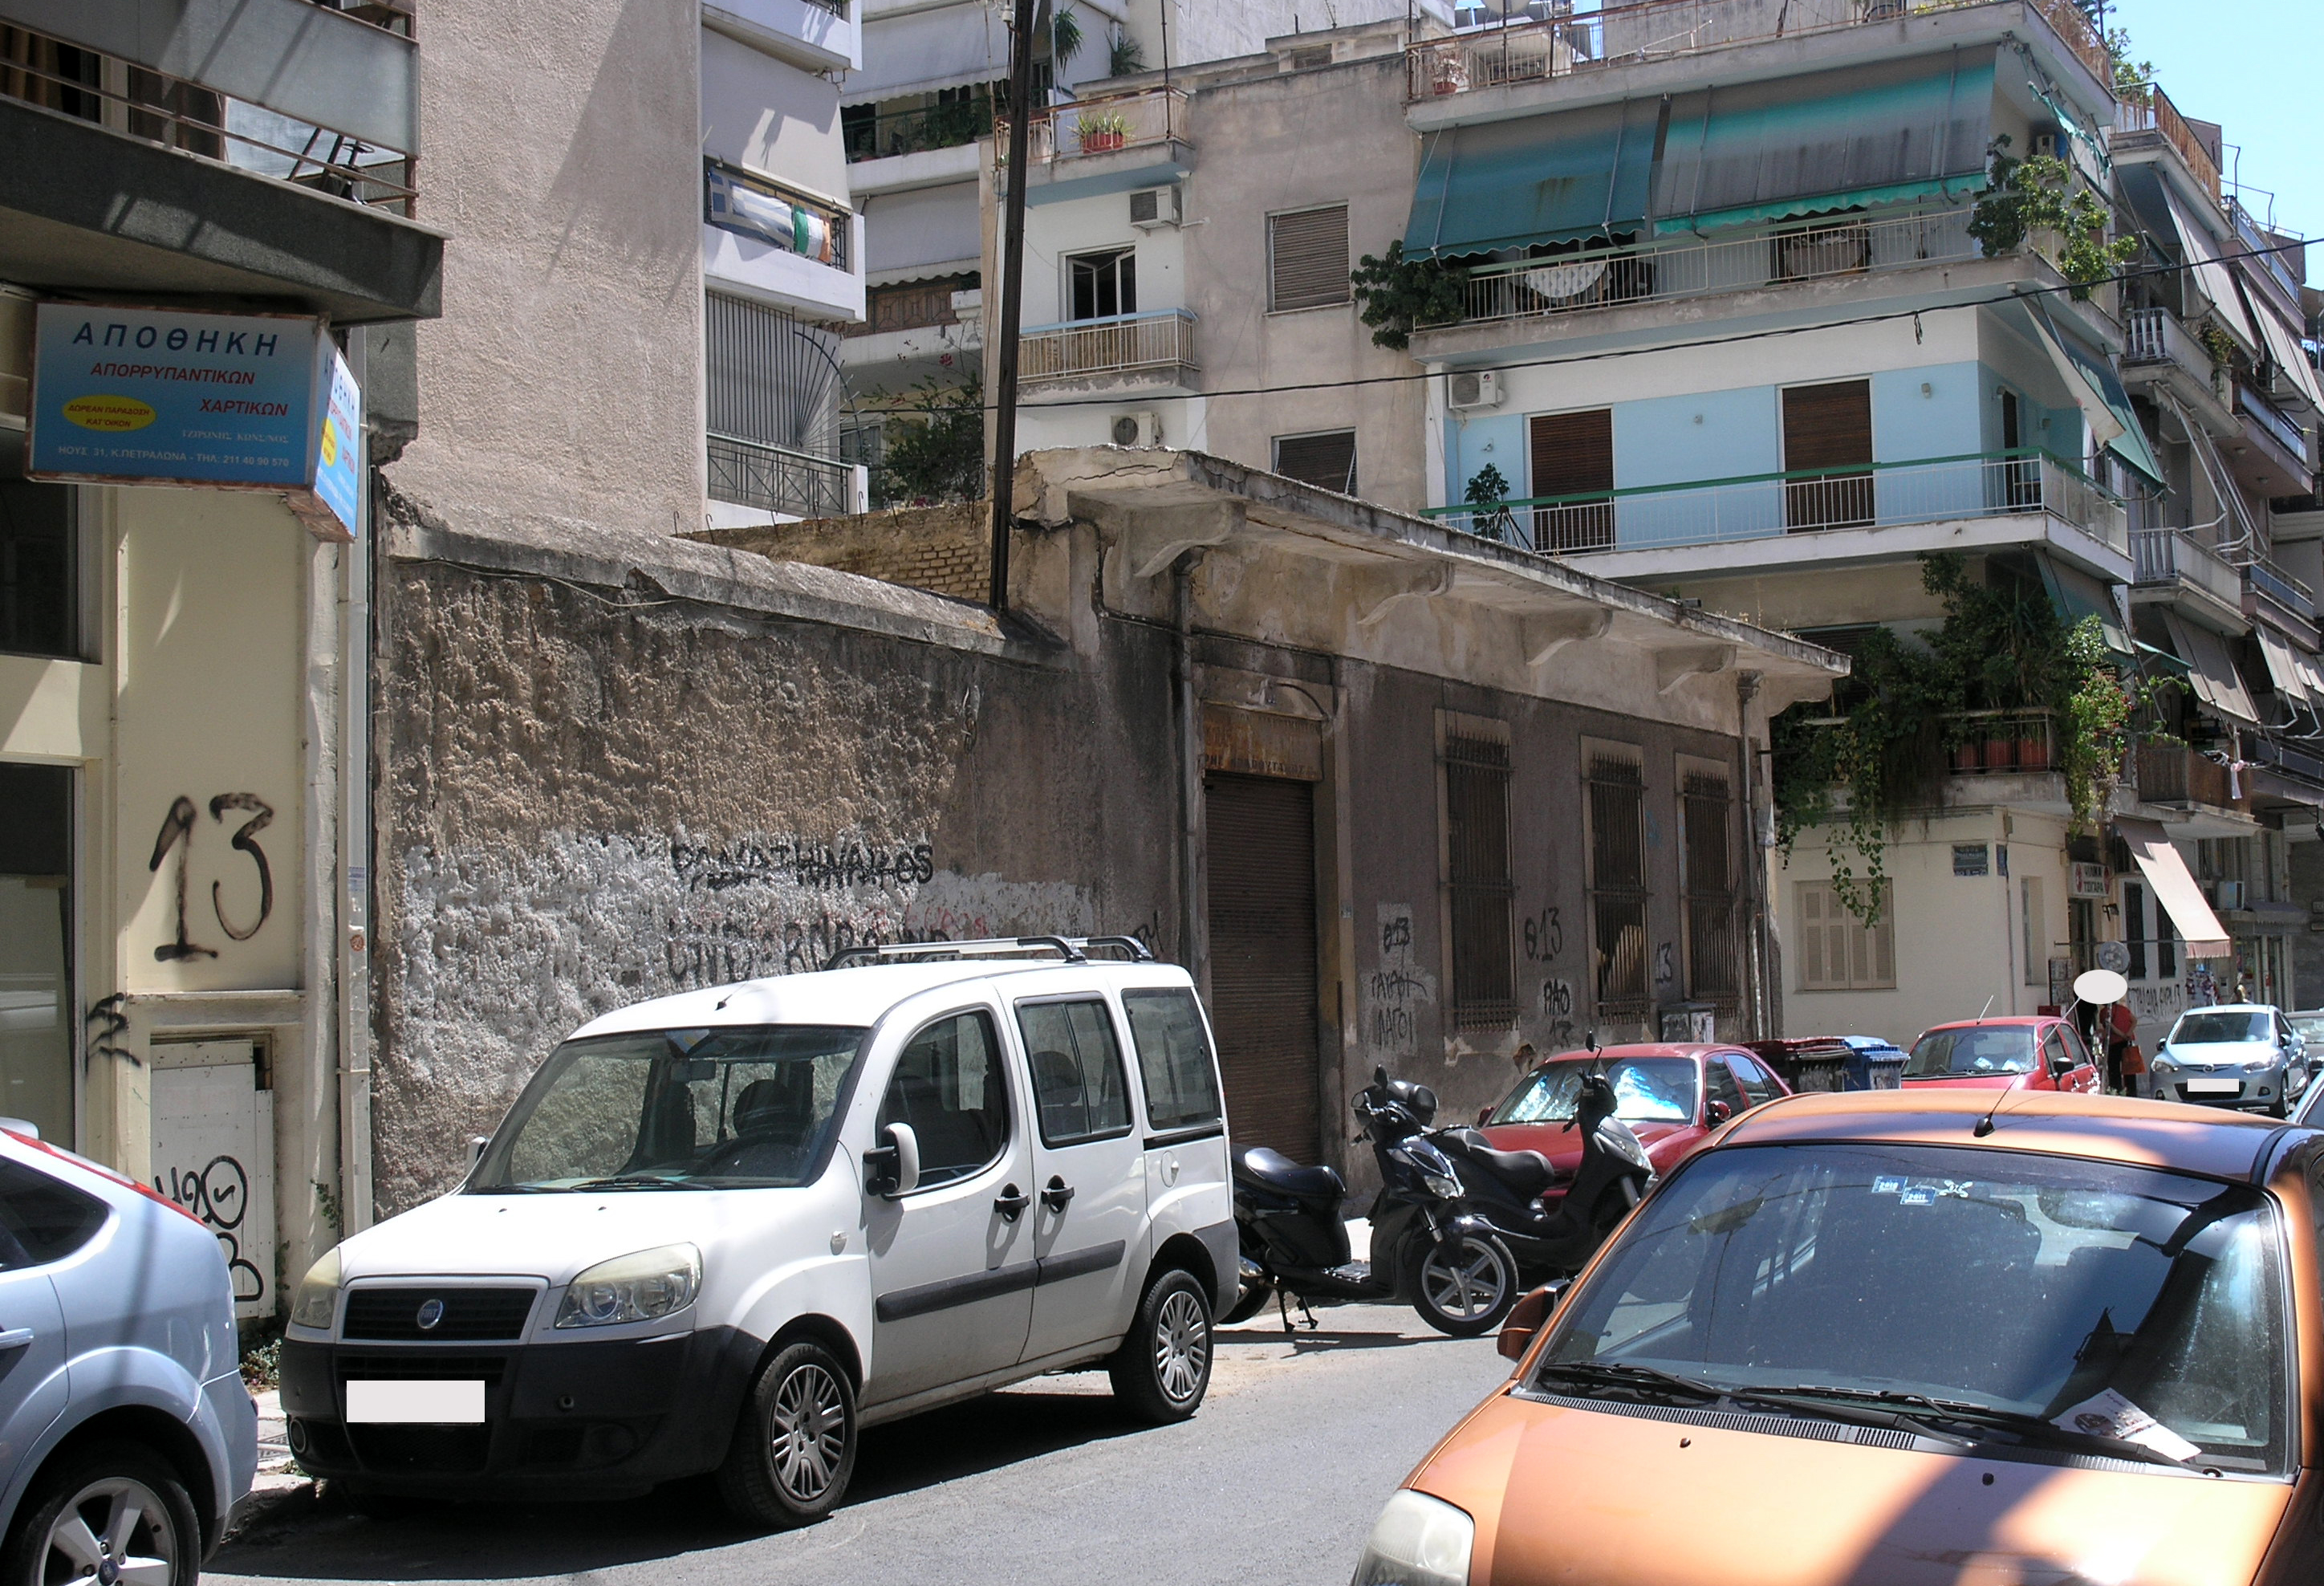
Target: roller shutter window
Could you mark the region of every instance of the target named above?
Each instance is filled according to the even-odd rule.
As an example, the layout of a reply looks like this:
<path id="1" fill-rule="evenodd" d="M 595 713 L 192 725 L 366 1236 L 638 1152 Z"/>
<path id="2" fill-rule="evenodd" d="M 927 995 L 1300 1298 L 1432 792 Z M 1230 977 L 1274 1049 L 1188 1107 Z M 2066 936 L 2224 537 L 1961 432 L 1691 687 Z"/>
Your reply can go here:
<path id="1" fill-rule="evenodd" d="M 1784 466 L 1787 474 L 1815 472 L 1819 477 L 1785 483 L 1786 525 L 1794 531 L 1870 524 L 1874 517 L 1874 482 L 1870 472 L 1839 472 L 1870 466 L 1873 458 L 1869 381 L 1850 381 L 1819 385 L 1789 387 L 1783 391 Z"/>
<path id="2" fill-rule="evenodd" d="M 1357 493 L 1356 432 L 1351 429 L 1302 436 L 1277 437 L 1274 441 L 1274 471 L 1288 478 L 1320 488 L 1351 496 Z"/>
<path id="3" fill-rule="evenodd" d="M 1568 497 L 1582 498 L 1535 508 L 1536 545 L 1545 551 L 1610 548 L 1615 542 L 1613 503 L 1614 474 L 1610 408 L 1564 413 L 1536 415 L 1530 420 L 1531 493 L 1536 498 Z"/>
<path id="4" fill-rule="evenodd" d="M 1348 211 L 1344 204 L 1269 216 L 1270 309 L 1279 311 L 1345 304 L 1351 298 Z"/>
<path id="5" fill-rule="evenodd" d="M 1212 772 L 1206 779 L 1207 914 L 1213 1016 L 1230 1129 L 1239 1147 L 1268 1146 L 1302 1163 L 1316 1163 L 1320 1148 L 1318 1009 L 1313 788 L 1305 781 Z"/>

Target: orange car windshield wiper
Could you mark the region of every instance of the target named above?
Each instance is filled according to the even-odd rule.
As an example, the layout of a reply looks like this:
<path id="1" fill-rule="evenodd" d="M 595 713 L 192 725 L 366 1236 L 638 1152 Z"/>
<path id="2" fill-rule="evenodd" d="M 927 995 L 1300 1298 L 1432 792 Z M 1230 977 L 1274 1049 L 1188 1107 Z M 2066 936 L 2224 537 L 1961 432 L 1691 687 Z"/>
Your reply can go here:
<path id="1" fill-rule="evenodd" d="M 1725 1396 L 1727 1390 L 1709 1383 L 1645 1366 L 1616 1361 L 1550 1361 L 1536 1369 L 1536 1381 L 1554 1379 L 1561 1383 L 1573 1383 L 1589 1387 L 1617 1388 L 1711 1401 Z"/>

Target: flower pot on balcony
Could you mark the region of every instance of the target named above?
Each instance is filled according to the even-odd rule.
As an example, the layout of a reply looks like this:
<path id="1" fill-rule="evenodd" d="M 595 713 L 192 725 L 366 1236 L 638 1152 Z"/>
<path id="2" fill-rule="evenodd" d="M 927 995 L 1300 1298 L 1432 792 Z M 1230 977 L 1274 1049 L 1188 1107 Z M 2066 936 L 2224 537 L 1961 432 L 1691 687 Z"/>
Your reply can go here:
<path id="1" fill-rule="evenodd" d="M 1119 131 L 1099 131 L 1084 134 L 1080 141 L 1083 152 L 1093 153 L 1115 151 L 1123 147 L 1126 142 L 1126 134 Z"/>
<path id="2" fill-rule="evenodd" d="M 1982 770 L 1982 746 L 1974 741 L 1955 745 L 1950 752 L 1950 767 L 1956 773 L 1973 774 Z"/>
<path id="3" fill-rule="evenodd" d="M 1983 768 L 1989 771 L 2005 771 L 2015 769 L 2015 740 L 1997 737 L 1986 739 L 1983 747 Z"/>
<path id="4" fill-rule="evenodd" d="M 2020 738 L 2016 742 L 2016 766 L 2020 770 L 2034 771 L 2049 770 L 2049 745 L 2043 738 Z"/>

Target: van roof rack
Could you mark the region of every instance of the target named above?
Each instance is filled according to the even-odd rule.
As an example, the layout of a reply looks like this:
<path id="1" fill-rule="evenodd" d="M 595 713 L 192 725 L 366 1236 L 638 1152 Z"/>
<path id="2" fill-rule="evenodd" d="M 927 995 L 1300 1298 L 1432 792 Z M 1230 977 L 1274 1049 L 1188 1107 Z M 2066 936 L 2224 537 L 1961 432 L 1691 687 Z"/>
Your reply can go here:
<path id="1" fill-rule="evenodd" d="M 872 964 L 918 962 L 1002 957 L 1039 953 L 1054 954 L 1067 963 L 1085 963 L 1093 953 L 1111 953 L 1130 963 L 1156 963 L 1155 954 L 1138 937 L 1120 935 L 1072 937 L 1051 935 L 956 941 L 865 945 L 841 948 L 829 956 L 823 966 L 826 971 Z"/>

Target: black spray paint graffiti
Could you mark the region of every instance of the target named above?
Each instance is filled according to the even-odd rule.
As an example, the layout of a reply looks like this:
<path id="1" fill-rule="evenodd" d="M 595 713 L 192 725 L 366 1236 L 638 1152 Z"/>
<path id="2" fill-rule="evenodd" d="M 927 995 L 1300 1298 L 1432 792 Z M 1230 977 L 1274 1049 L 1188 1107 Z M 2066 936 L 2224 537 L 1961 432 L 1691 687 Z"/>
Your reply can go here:
<path id="1" fill-rule="evenodd" d="M 1544 982 L 1541 997 L 1542 1016 L 1546 1022 L 1546 1038 L 1554 1047 L 1568 1047 L 1573 1043 L 1574 1022 L 1573 1019 L 1574 995 L 1572 982 L 1554 978 Z"/>
<path id="2" fill-rule="evenodd" d="M 928 842 L 878 848 L 845 840 L 835 845 L 783 836 L 761 841 L 744 841 L 716 849 L 671 842 L 671 861 L 676 876 L 686 884 L 715 891 L 743 886 L 769 886 L 788 883 L 816 890 L 836 890 L 846 887 L 925 884 L 935 877 L 932 846 Z"/>
<path id="3" fill-rule="evenodd" d="M 126 999 L 123 993 L 113 993 L 92 1004 L 85 1016 L 84 1071 L 91 1059 L 100 1056 L 124 1060 L 134 1066 L 143 1067 L 142 1060 L 131 1047 L 117 1043 L 117 1039 L 127 1032 L 131 1024 L 124 1010 Z"/>
<path id="4" fill-rule="evenodd" d="M 1546 907 L 1537 915 L 1529 915 L 1524 922 L 1523 937 L 1527 962 L 1542 962 L 1554 959 L 1562 954 L 1563 944 L 1562 922 L 1558 908 Z"/>
<path id="5" fill-rule="evenodd" d="M 1673 944 L 1666 942 L 1658 945 L 1655 955 L 1655 982 L 1658 985 L 1673 983 L 1677 979 L 1675 952 Z"/>
<path id="6" fill-rule="evenodd" d="M 1414 921 L 1407 905 L 1379 905 L 1379 964 L 1361 985 L 1361 1019 L 1365 1042 L 1379 1056 L 1416 1056 L 1422 1009 L 1435 1003 L 1435 980 L 1416 966 L 1414 955 Z"/>
<path id="7" fill-rule="evenodd" d="M 248 1177 L 242 1165 L 232 1156 L 220 1155 L 200 1169 L 170 1169 L 166 1181 L 157 1175 L 154 1190 L 198 1217 L 220 1240 L 237 1304 L 258 1302 L 265 1296 L 265 1280 L 259 1268 L 243 1256 L 237 1232 L 248 1212 Z"/>
<path id="8" fill-rule="evenodd" d="M 153 949 L 157 963 L 218 957 L 217 950 L 191 941 L 188 917 L 190 862 L 199 812 L 192 798 L 181 794 L 174 798 L 160 828 L 148 869 L 157 873 L 173 848 L 177 853 L 174 940 Z M 270 824 L 274 811 L 254 793 L 236 792 L 214 796 L 208 804 L 213 820 L 222 824 L 226 809 L 251 811 L 254 817 L 238 826 L 230 842 L 234 848 L 250 855 L 259 872 L 260 899 L 257 919 L 245 929 L 238 929 L 224 916 L 222 881 L 213 881 L 213 907 L 221 928 L 235 942 L 249 940 L 265 925 L 274 904 L 270 862 L 253 837 Z"/>

